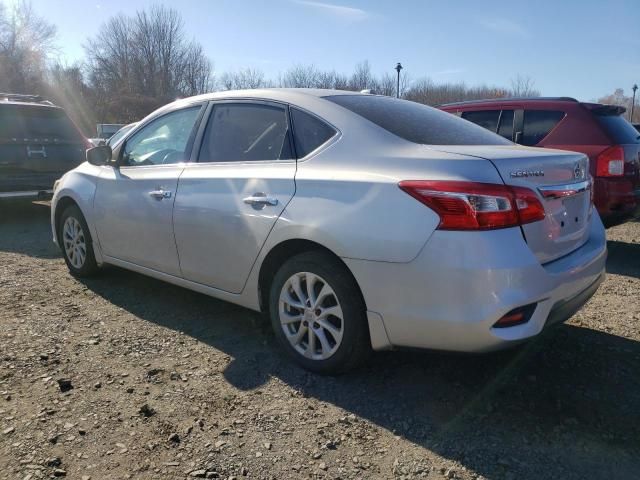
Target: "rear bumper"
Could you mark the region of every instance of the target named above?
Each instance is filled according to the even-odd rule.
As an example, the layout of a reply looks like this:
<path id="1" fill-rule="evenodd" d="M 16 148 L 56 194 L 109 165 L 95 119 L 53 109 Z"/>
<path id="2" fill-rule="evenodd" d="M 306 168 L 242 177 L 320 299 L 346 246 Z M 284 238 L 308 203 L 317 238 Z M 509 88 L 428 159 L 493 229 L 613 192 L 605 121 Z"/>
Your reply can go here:
<path id="1" fill-rule="evenodd" d="M 398 264 L 344 259 L 359 283 L 369 310 L 381 316 L 390 346 L 473 352 L 489 351 L 510 346 L 539 334 L 549 324 L 564 321 L 576 312 L 597 289 L 604 277 L 606 254 L 606 242 L 604 228 L 598 216 L 594 214 L 589 239 L 583 246 L 566 256 L 542 266 L 524 241 L 519 228 L 480 232 L 454 232 L 436 231 L 417 258 L 412 263 Z M 526 323 L 506 328 L 494 328 L 494 324 L 512 309 L 536 303 L 534 312 Z"/>
<path id="2" fill-rule="evenodd" d="M 566 321 L 579 311 L 582 306 L 594 295 L 602 282 L 604 281 L 605 275 L 603 274 L 589 286 L 571 298 L 558 301 L 552 308 L 547 319 L 545 326 L 546 327 Z"/>
<path id="3" fill-rule="evenodd" d="M 596 178 L 594 188 L 594 203 L 602 219 L 603 223 L 607 226 L 611 226 L 622 223 L 636 217 L 640 217 L 640 186 L 634 186 L 632 181 L 627 178 Z"/>

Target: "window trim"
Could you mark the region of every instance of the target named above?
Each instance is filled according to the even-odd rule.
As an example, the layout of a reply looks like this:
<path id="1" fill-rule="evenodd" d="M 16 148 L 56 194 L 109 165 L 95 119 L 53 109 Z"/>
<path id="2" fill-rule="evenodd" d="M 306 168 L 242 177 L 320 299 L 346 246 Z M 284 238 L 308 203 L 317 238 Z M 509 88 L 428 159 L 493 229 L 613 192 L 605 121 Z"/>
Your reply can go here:
<path id="1" fill-rule="evenodd" d="M 208 101 L 205 116 L 201 122 L 199 130 L 196 136 L 194 144 L 198 148 L 193 148 L 191 162 L 195 165 L 229 165 L 284 164 L 296 163 L 296 155 L 294 147 L 292 125 L 288 103 L 274 100 L 245 98 L 235 99 L 230 99 L 217 99 Z M 289 142 L 293 158 L 289 159 L 236 161 L 232 160 L 222 161 L 200 161 L 199 158 L 203 143 L 204 135 L 206 128 L 214 110 L 215 106 L 222 104 L 249 104 L 264 105 L 281 108 L 284 110 L 287 119 L 288 131 L 287 137 Z"/>
<path id="2" fill-rule="evenodd" d="M 191 162 L 195 138 L 201 124 L 204 111 L 206 106 L 206 102 L 199 101 L 185 105 L 181 105 L 153 116 L 141 122 L 128 133 L 122 142 L 118 145 L 116 155 L 116 166 L 119 168 L 145 168 L 168 167 L 173 167 Z M 144 128 L 154 122 L 166 116 L 182 110 L 190 109 L 199 106 L 200 108 L 185 148 L 185 160 L 181 162 L 169 164 L 149 165 L 128 165 L 123 163 L 123 157 L 126 146 L 132 137 Z"/>
<path id="3" fill-rule="evenodd" d="M 295 126 L 293 123 L 292 117 L 290 114 L 291 128 L 291 138 L 297 160 L 301 162 L 305 161 L 318 154 L 326 148 L 336 143 L 342 136 L 342 132 L 330 122 L 316 114 L 296 105 L 289 105 L 289 109 L 296 109 L 317 119 L 334 130 L 334 135 L 333 135 L 313 150 L 303 157 L 298 157 L 297 151 L 295 151 Z"/>
<path id="4" fill-rule="evenodd" d="M 507 108 L 502 108 L 499 115 L 497 127 L 495 133 L 501 136 L 499 132 L 500 130 L 501 124 L 505 110 L 506 111 L 514 112 L 513 113 L 511 124 L 511 136 L 510 141 L 514 142 L 515 129 L 516 111 L 515 109 Z M 503 136 L 503 138 L 507 138 L 505 137 Z"/>

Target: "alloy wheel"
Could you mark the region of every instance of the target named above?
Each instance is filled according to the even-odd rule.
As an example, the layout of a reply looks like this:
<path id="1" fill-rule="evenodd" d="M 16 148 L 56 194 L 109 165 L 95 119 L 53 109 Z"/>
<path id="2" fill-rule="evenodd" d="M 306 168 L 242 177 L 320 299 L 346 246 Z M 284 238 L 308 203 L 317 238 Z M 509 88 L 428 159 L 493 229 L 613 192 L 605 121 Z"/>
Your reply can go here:
<path id="1" fill-rule="evenodd" d="M 318 275 L 310 272 L 301 272 L 293 275 L 285 282 L 282 288 L 279 301 L 279 318 L 282 330 L 291 346 L 304 357 L 313 360 L 325 360 L 333 355 L 340 346 L 343 338 L 344 328 L 343 312 L 336 294 L 328 282 Z"/>
<path id="2" fill-rule="evenodd" d="M 63 227 L 63 244 L 66 255 L 69 261 L 74 268 L 79 269 L 84 265 L 87 253 L 87 249 L 85 237 L 81 224 L 75 217 L 70 216 L 65 221 Z"/>

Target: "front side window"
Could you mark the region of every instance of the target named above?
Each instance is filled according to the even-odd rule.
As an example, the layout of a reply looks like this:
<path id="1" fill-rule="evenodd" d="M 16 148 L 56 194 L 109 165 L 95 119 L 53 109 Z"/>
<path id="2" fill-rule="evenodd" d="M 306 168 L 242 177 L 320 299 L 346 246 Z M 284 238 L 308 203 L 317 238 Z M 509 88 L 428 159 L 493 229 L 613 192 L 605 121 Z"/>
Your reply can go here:
<path id="1" fill-rule="evenodd" d="M 154 165 L 162 165 L 179 163 L 187 160 L 187 147 L 197 119 L 202 106 L 195 106 L 169 113 L 152 121 L 126 141 L 123 152 L 123 165 L 133 166 Z"/>
<path id="2" fill-rule="evenodd" d="M 291 149 L 287 116 L 284 107 L 263 104 L 241 103 L 223 103 L 215 105 L 207 124 L 203 138 L 198 162 L 235 162 L 288 160 L 293 158 Z"/>
<path id="3" fill-rule="evenodd" d="M 430 145 L 508 145 L 512 143 L 479 126 L 443 111 L 414 102 L 376 95 L 347 95 L 324 96 L 324 99 L 331 101 L 349 110 L 374 123 L 391 133 L 401 138 L 414 143 Z"/>
<path id="4" fill-rule="evenodd" d="M 484 128 L 493 132 L 496 132 L 499 118 L 500 114 L 500 110 L 482 110 L 478 111 L 467 111 L 462 113 L 462 118 L 466 120 L 470 121 Z"/>
<path id="5" fill-rule="evenodd" d="M 523 131 L 521 144 L 528 146 L 535 146 L 546 137 L 549 133 L 560 121 L 564 117 L 565 113 L 561 111 L 539 110 L 525 110 L 524 117 Z"/>
<path id="6" fill-rule="evenodd" d="M 337 133 L 333 128 L 321 120 L 299 109 L 293 107 L 290 109 L 294 132 L 294 140 L 296 152 L 298 158 L 303 158 L 316 149 L 325 143 Z"/>

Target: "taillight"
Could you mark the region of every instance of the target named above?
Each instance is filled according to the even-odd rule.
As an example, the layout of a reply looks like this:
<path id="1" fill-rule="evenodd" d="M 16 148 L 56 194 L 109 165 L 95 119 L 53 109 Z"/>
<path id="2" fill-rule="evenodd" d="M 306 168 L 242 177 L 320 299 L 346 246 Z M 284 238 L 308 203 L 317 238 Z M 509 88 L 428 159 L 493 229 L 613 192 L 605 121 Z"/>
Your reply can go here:
<path id="1" fill-rule="evenodd" d="M 441 220 L 438 228 L 442 230 L 484 230 L 510 227 L 541 220 L 545 217 L 544 208 L 534 192 L 526 188 L 495 184 L 457 181 L 401 181 L 398 186 L 404 191 L 432 209 L 439 215 Z"/>
<path id="2" fill-rule="evenodd" d="M 596 176 L 603 177 L 622 176 L 624 173 L 624 160 L 625 156 L 624 149 L 617 144 L 606 149 L 597 156 L 596 163 Z"/>

